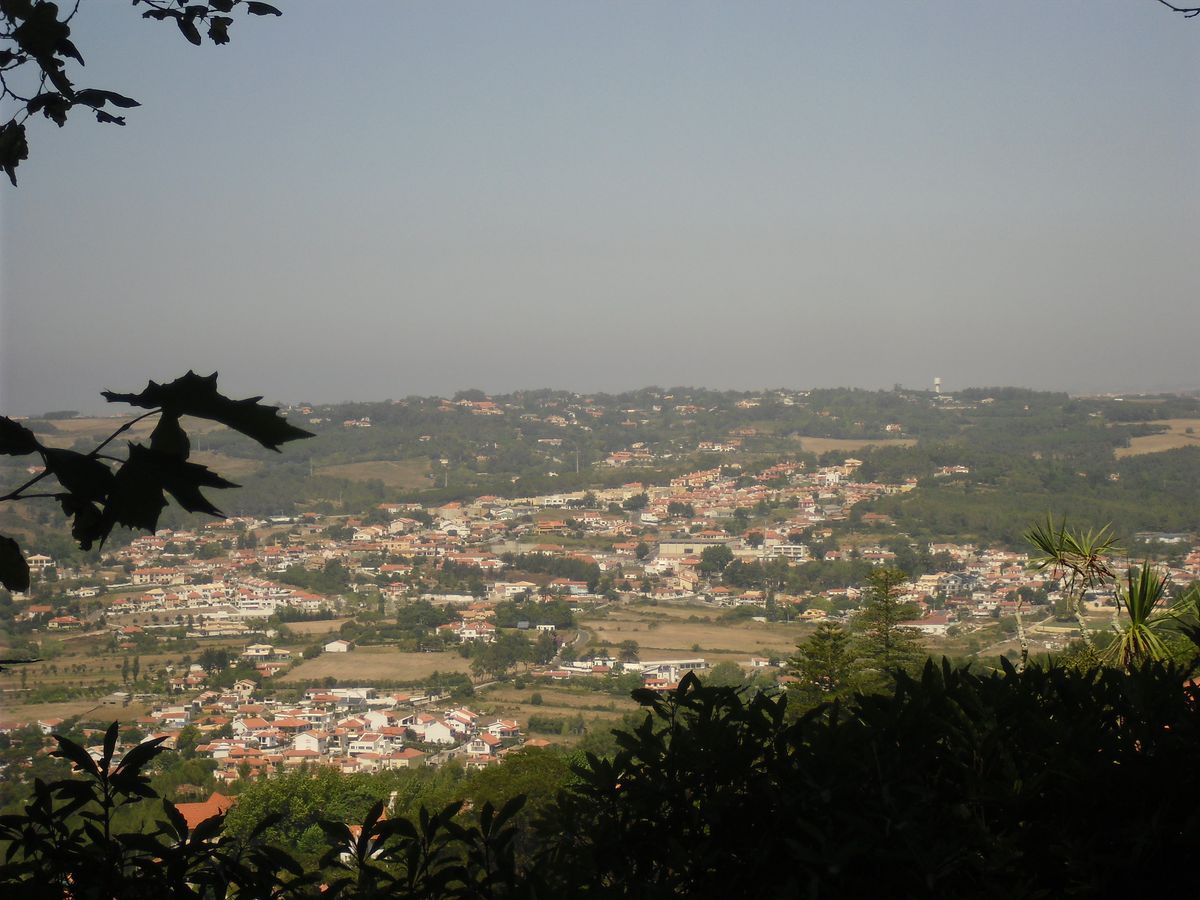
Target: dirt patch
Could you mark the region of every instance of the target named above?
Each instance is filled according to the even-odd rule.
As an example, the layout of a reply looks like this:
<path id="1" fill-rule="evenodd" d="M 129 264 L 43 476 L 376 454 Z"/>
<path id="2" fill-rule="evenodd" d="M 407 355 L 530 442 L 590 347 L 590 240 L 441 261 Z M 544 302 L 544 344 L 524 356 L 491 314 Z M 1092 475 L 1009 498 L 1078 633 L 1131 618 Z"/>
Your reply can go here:
<path id="1" fill-rule="evenodd" d="M 379 460 L 324 466 L 317 469 L 316 474 L 356 481 L 380 480 L 386 487 L 401 489 L 415 489 L 429 486 L 428 474 L 431 470 L 431 463 L 425 459 L 411 459 L 409 460 Z"/>
<path id="2" fill-rule="evenodd" d="M 1131 438 L 1129 447 L 1118 448 L 1115 452 L 1116 457 L 1120 458 L 1187 447 L 1200 447 L 1200 419 L 1170 419 L 1150 421 L 1144 424 L 1165 426 L 1167 430 L 1161 433 Z"/>

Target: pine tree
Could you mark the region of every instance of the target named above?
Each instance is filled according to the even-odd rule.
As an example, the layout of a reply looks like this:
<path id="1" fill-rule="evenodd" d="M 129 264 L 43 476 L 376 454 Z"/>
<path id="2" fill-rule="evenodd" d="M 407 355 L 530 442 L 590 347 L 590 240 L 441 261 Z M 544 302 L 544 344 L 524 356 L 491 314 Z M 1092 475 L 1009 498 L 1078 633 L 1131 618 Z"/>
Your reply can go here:
<path id="1" fill-rule="evenodd" d="M 789 662 L 794 673 L 801 682 L 801 688 L 805 693 L 814 695 L 814 699 L 822 699 L 822 695 L 834 695 L 848 686 L 853 674 L 853 657 L 850 644 L 850 636 L 839 624 L 824 621 L 814 633 L 797 645 L 797 653 Z"/>
<path id="2" fill-rule="evenodd" d="M 888 568 L 873 571 L 868 577 L 868 584 L 862 607 L 854 620 L 854 628 L 857 633 L 856 650 L 862 666 L 882 672 L 898 669 L 909 669 L 921 662 L 925 655 L 923 648 L 912 630 L 900 624 L 915 614 L 910 604 L 901 602 L 898 597 L 898 587 L 906 581 L 906 575 L 899 570 Z"/>

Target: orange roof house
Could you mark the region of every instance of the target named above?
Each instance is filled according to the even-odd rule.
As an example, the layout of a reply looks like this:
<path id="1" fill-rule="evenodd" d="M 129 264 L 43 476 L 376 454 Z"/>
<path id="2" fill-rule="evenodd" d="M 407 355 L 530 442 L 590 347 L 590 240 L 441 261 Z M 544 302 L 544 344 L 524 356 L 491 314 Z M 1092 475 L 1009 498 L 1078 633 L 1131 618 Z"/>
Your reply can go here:
<path id="1" fill-rule="evenodd" d="M 227 812 L 235 802 L 235 798 L 228 797 L 218 792 L 214 791 L 208 799 L 200 802 L 184 803 L 177 804 L 176 808 L 184 817 L 189 830 L 195 829 L 200 823 L 216 815 L 221 815 Z"/>

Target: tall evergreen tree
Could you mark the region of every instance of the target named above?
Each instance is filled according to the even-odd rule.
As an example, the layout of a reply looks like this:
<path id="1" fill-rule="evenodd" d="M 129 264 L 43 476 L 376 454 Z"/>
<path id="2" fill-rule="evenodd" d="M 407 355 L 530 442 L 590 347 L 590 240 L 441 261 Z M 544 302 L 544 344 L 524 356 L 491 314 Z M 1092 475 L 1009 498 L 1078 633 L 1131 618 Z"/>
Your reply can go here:
<path id="1" fill-rule="evenodd" d="M 861 609 L 852 621 L 856 635 L 856 651 L 863 667 L 881 672 L 913 668 L 924 659 L 925 653 L 913 630 L 900 624 L 914 615 L 913 605 L 899 600 L 899 588 L 906 580 L 905 574 L 898 569 L 884 568 L 871 572 L 866 579 L 868 584 Z"/>
<path id="2" fill-rule="evenodd" d="M 829 699 L 850 685 L 854 670 L 850 636 L 841 625 L 823 621 L 816 631 L 797 644 L 797 653 L 789 662 L 795 675 L 801 682 L 799 688 L 802 695 L 813 700 Z"/>

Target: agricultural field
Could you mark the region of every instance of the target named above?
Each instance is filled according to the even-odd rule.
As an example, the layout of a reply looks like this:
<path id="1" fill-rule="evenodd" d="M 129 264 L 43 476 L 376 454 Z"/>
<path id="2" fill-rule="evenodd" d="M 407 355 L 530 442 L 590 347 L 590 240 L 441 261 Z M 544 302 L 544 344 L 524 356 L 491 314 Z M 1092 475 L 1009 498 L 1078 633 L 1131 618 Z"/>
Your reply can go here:
<path id="1" fill-rule="evenodd" d="M 116 720 L 124 723 L 133 722 L 147 713 L 149 708 L 146 704 L 132 703 L 128 706 L 102 703 L 95 699 L 85 699 L 54 703 L 22 704 L 5 702 L 0 712 L 0 718 L 10 721 L 31 723 L 44 719 L 59 718 L 64 720 L 78 716 L 82 717 L 82 722 L 106 725 Z"/>
<path id="2" fill-rule="evenodd" d="M 1161 433 L 1131 438 L 1129 447 L 1119 448 L 1115 451 L 1115 455 L 1120 458 L 1187 447 L 1200 447 L 1200 419 L 1192 418 L 1153 420 L 1145 424 L 1165 426 L 1167 430 Z"/>
<path id="3" fill-rule="evenodd" d="M 915 445 L 918 441 L 913 438 L 855 439 L 847 439 L 800 436 L 795 436 L 794 440 L 799 443 L 803 451 L 818 454 L 833 451 L 858 452 L 868 447 L 885 447 L 889 446 L 904 447 Z"/>
<path id="4" fill-rule="evenodd" d="M 635 640 L 639 646 L 639 655 L 641 659 L 703 657 L 714 663 L 729 660 L 745 664 L 751 656 L 790 656 L 797 642 L 813 630 L 811 626 L 796 623 L 720 622 L 719 617 L 728 610 L 703 607 L 676 607 L 663 605 L 656 607 L 628 607 L 614 610 L 602 618 L 581 620 L 581 628 L 588 634 L 592 648 L 605 644 L 615 649 L 625 640 Z"/>
<path id="5" fill-rule="evenodd" d="M 343 682 L 390 680 L 395 681 L 419 681 L 436 672 L 469 672 L 470 661 L 453 652 L 403 652 L 390 647 L 367 647 L 358 647 L 349 653 L 325 653 L 314 659 L 305 661 L 282 677 L 283 681 L 303 687 L 331 676 Z"/>
<path id="6" fill-rule="evenodd" d="M 316 469 L 317 474 L 354 481 L 380 480 L 387 488 L 402 489 L 413 489 L 426 487 L 430 484 L 427 476 L 431 470 L 431 465 L 428 459 L 411 459 L 407 460 L 376 460 L 323 466 Z"/>
<path id="7" fill-rule="evenodd" d="M 257 473 L 264 467 L 264 463 L 259 460 L 248 459 L 229 455 L 217 452 L 197 451 L 190 454 L 190 461 L 204 465 L 223 476 L 235 481 Z"/>
<path id="8" fill-rule="evenodd" d="M 288 631 L 297 636 L 322 635 L 338 632 L 341 626 L 350 619 L 340 618 L 337 619 L 295 622 L 289 622 L 284 625 Z"/>
<path id="9" fill-rule="evenodd" d="M 28 689 L 47 688 L 71 688 L 107 685 L 115 689 L 121 688 L 123 663 L 137 658 L 142 675 L 169 665 L 178 665 L 185 654 L 195 658 L 207 648 L 227 648 L 239 654 L 248 641 L 227 639 L 202 641 L 196 648 L 153 652 L 130 650 L 107 652 L 108 635 L 76 632 L 56 636 L 52 634 L 34 635 L 43 641 L 45 660 L 25 666 L 14 666 L 0 673 L 0 690 L 18 690 L 23 671 Z"/>
<path id="10" fill-rule="evenodd" d="M 571 743 L 574 736 L 532 732 L 528 730 L 529 716 L 534 715 L 570 719 L 582 717 L 588 731 L 615 726 L 624 715 L 639 708 L 637 703 L 627 695 L 615 695 L 579 687 L 530 685 L 523 689 L 517 689 L 508 684 L 488 688 L 480 693 L 471 706 L 486 715 L 514 719 L 519 722 L 527 737 L 541 737 L 560 743 Z M 540 703 L 532 702 L 535 694 L 541 699 Z"/>

